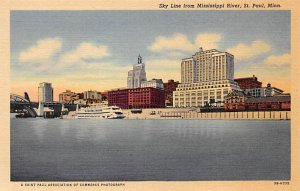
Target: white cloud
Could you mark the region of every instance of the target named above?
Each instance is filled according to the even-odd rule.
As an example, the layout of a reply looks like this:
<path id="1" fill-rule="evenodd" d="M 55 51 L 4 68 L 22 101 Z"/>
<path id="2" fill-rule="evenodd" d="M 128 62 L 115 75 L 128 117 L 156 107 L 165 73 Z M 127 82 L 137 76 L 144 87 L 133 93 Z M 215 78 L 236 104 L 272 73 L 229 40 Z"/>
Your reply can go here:
<path id="1" fill-rule="evenodd" d="M 158 78 L 162 78 L 164 82 L 165 81 L 170 80 L 168 79 L 180 80 L 181 61 L 179 60 L 171 60 L 165 59 L 159 60 L 161 59 L 154 59 L 156 60 L 151 60 L 147 61 L 146 65 L 147 79 Z"/>
<path id="2" fill-rule="evenodd" d="M 227 49 L 227 51 L 235 56 L 235 58 L 240 60 L 245 59 L 251 59 L 268 52 L 272 49 L 272 46 L 263 41 L 259 40 L 255 40 L 257 41 L 254 41 L 250 44 L 241 43 L 237 45 L 234 47 Z"/>
<path id="3" fill-rule="evenodd" d="M 205 49 L 205 50 L 212 49 L 217 49 L 219 47 L 219 43 L 223 38 L 223 36 L 217 33 L 203 33 L 205 34 L 200 34 L 196 37 L 195 42 L 195 48 L 197 48 L 201 47 Z"/>
<path id="4" fill-rule="evenodd" d="M 61 40 L 58 38 L 46 38 L 48 39 L 43 39 L 38 41 L 34 46 L 30 47 L 26 50 L 20 53 L 19 58 L 19 62 L 23 62 L 40 63 L 47 62 L 54 55 L 61 50 L 62 44 Z"/>
<path id="5" fill-rule="evenodd" d="M 106 45 L 96 44 L 88 42 L 83 42 L 79 44 L 75 48 L 65 52 L 61 51 L 62 41 L 58 38 L 48 38 L 46 39 L 40 40 L 33 46 L 22 52 L 19 56 L 19 61 L 26 62 L 26 67 L 30 67 L 32 72 L 36 72 L 38 74 L 43 72 L 54 75 L 62 73 L 66 74 L 78 70 L 85 71 L 89 71 L 98 70 L 105 71 L 110 68 L 119 69 L 124 69 L 121 67 L 112 65 L 111 63 L 103 61 L 102 59 L 110 55 L 109 49 Z"/>
<path id="6" fill-rule="evenodd" d="M 290 54 L 285 54 L 281 55 L 272 55 L 268 57 L 264 60 L 263 61 L 262 63 L 264 64 L 273 65 L 285 65 L 290 64 L 291 60 Z"/>
<path id="7" fill-rule="evenodd" d="M 168 50 L 183 50 L 181 51 L 191 50 L 195 47 L 194 46 L 188 39 L 184 34 L 178 33 L 176 33 L 172 36 L 168 37 L 160 36 L 156 37 L 155 42 L 150 46 L 149 47 L 150 50 L 154 52 L 158 52 Z"/>
<path id="8" fill-rule="evenodd" d="M 167 55 L 174 57 L 183 57 L 186 55 L 182 52 L 178 51 L 171 51 L 166 53 L 169 54 Z"/>
<path id="9" fill-rule="evenodd" d="M 154 52 L 159 52 L 174 51 L 178 53 L 178 51 L 196 51 L 199 47 L 203 47 L 205 49 L 218 48 L 218 44 L 222 39 L 223 38 L 221 34 L 215 33 L 208 33 L 198 34 L 192 43 L 186 35 L 180 33 L 176 33 L 169 37 L 161 36 L 156 37 L 155 41 L 148 48 L 148 49 Z"/>
<path id="10" fill-rule="evenodd" d="M 65 53 L 66 54 L 62 55 L 59 61 L 59 65 L 62 66 L 70 66 L 78 64 L 84 64 L 84 60 L 87 59 L 101 59 L 105 57 L 110 55 L 109 51 L 107 46 L 103 45 L 99 45 L 91 43 L 86 42 L 82 42 L 84 43 L 79 44 L 76 49 Z"/>

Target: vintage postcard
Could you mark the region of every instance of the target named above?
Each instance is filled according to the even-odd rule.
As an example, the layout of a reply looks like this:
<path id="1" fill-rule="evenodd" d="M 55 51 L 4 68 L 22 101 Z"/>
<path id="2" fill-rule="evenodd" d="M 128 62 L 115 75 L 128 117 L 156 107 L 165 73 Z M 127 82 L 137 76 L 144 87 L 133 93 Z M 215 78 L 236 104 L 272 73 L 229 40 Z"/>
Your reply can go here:
<path id="1" fill-rule="evenodd" d="M 299 101 L 298 83 L 299 65 L 299 13 L 296 2 L 289 0 L 201 1 L 110 1 L 28 1 L 16 0 L 1 3 L 1 56 L 2 60 L 0 104 L 2 109 L 1 120 L 1 163 L 0 190 L 16 191 L 31 190 L 35 191 L 56 190 L 271 190 L 286 190 L 291 191 L 299 189 Z"/>

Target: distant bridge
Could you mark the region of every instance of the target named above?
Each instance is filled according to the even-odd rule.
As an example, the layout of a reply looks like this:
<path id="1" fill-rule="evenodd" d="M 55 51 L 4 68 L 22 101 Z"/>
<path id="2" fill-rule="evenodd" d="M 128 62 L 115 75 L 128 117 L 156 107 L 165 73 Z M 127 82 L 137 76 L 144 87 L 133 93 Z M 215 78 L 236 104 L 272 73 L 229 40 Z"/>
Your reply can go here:
<path id="1" fill-rule="evenodd" d="M 39 103 L 37 102 L 31 102 L 29 97 L 27 93 L 25 91 L 24 96 L 22 96 L 15 94 L 10 94 L 10 112 L 13 113 L 22 113 L 28 116 L 29 117 L 36 117 L 37 115 L 36 111 L 32 108 L 38 108 Z M 53 108 L 54 110 L 54 115 L 56 116 L 60 116 L 62 105 L 61 103 L 57 102 L 43 102 L 43 106 L 46 107 Z M 76 107 L 76 105 L 74 104 L 64 104 L 64 107 L 68 109 L 70 111 L 75 111 Z"/>
<path id="2" fill-rule="evenodd" d="M 29 103 L 30 103 L 30 100 L 26 99 L 26 98 L 16 94 L 10 94 L 10 102 L 13 103 L 11 102 L 16 103 L 26 103 L 24 104 Z"/>
<path id="3" fill-rule="evenodd" d="M 31 103 L 29 97 L 27 93 L 25 91 L 25 97 L 15 94 L 10 94 L 10 112 L 13 113 L 22 113 L 27 116 L 30 117 L 36 117 L 37 115 L 36 111 L 32 108 L 36 107 L 36 103 Z"/>

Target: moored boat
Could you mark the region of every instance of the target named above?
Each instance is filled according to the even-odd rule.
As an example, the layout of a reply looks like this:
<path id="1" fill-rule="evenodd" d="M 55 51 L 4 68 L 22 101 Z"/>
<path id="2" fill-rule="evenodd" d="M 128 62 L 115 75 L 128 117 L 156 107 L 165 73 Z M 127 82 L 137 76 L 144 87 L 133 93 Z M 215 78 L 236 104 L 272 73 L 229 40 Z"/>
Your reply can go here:
<path id="1" fill-rule="evenodd" d="M 92 106 L 84 108 L 80 108 L 80 110 L 77 105 L 75 116 L 75 118 L 80 119 L 121 119 L 125 118 L 125 116 L 121 109 L 117 106 L 100 107 L 96 106 Z"/>

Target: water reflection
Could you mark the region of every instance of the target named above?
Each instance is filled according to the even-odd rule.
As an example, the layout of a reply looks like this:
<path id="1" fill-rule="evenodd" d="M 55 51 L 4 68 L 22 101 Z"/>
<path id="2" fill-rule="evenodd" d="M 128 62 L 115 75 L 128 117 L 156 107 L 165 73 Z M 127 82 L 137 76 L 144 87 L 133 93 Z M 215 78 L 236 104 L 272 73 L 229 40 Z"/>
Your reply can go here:
<path id="1" fill-rule="evenodd" d="M 62 180 L 93 180 L 97 181 L 112 180 L 245 180 L 262 179 L 266 180 L 281 179 L 288 179 L 290 175 L 290 121 L 233 121 L 211 120 L 62 120 L 56 119 L 52 120 L 38 119 L 11 119 L 11 146 L 12 180 L 47 180 L 51 181 Z"/>

